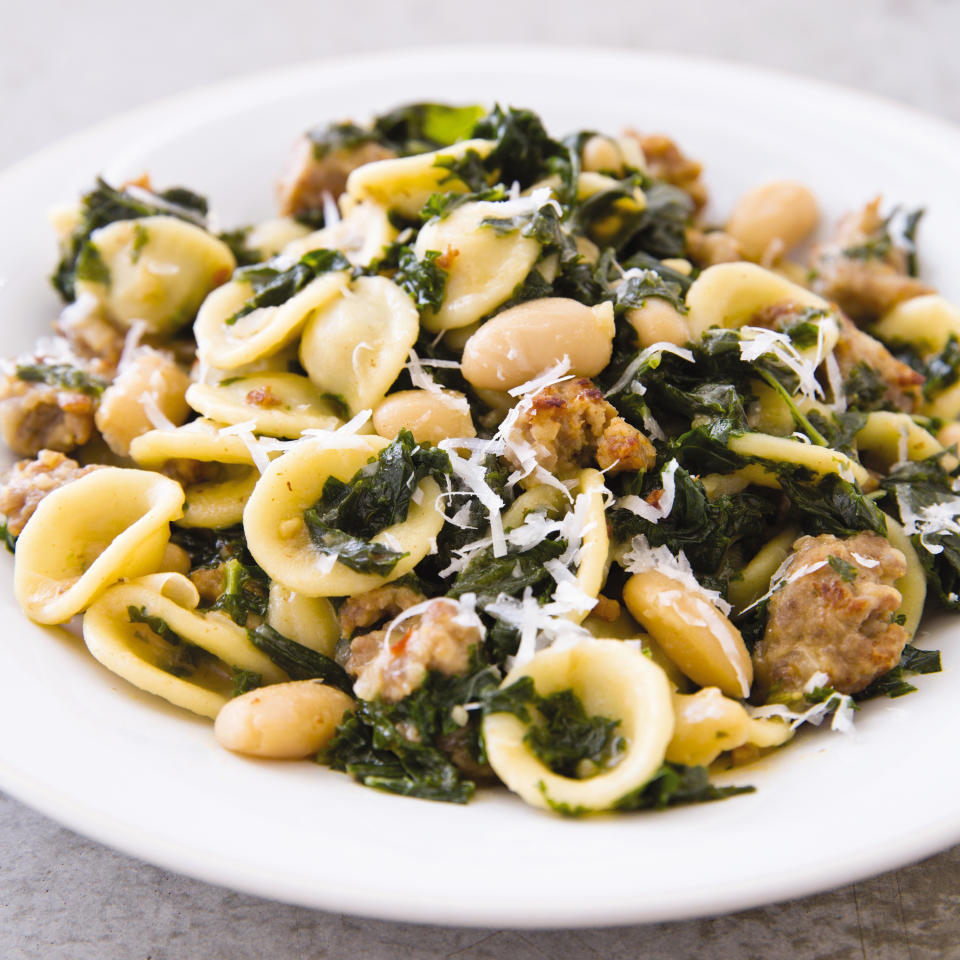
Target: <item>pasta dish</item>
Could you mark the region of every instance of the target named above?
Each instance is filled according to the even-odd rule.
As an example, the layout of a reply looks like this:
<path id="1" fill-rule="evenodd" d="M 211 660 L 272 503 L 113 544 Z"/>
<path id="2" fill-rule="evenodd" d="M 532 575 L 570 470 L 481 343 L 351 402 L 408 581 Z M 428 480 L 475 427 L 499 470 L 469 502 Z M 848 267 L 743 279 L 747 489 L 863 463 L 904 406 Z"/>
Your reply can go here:
<path id="1" fill-rule="evenodd" d="M 913 645 L 925 603 L 960 608 L 960 310 L 921 281 L 917 237 L 923 214 L 870 202 L 826 231 L 812 190 L 788 179 L 760 184 L 741 197 L 723 225 L 712 222 L 701 165 L 664 134 L 578 132 L 555 140 L 531 110 L 426 104 L 404 105 L 362 126 L 351 121 L 314 128 L 299 138 L 277 187 L 278 216 L 245 228 L 220 232 L 204 198 L 187 188 L 98 181 L 79 203 L 53 211 L 60 256 L 51 280 L 65 303 L 52 334 L 7 365 L 0 384 L 0 431 L 18 460 L 0 485 L 0 506 L 19 605 L 34 622 L 61 625 L 79 616 L 89 653 L 126 682 L 212 721 L 217 743 L 244 756 L 318 761 L 374 789 L 463 804 L 482 786 L 502 783 L 529 804 L 569 815 L 715 801 L 753 788 L 711 783 L 711 772 L 742 767 L 786 745 L 805 724 L 848 731 L 863 700 L 914 692 L 911 677 L 940 670 L 940 653 Z"/>

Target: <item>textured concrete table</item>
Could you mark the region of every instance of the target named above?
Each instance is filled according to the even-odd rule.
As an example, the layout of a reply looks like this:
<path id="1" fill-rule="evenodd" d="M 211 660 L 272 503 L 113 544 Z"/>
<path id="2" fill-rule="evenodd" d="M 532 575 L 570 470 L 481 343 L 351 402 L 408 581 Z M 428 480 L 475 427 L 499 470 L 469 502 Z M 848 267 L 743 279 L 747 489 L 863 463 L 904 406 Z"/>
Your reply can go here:
<path id="1" fill-rule="evenodd" d="M 0 168 L 16 161 L 49 141 L 158 96 L 263 67 L 352 52 L 455 41 L 507 40 L 621 45 L 633 49 L 679 50 L 767 65 L 858 86 L 960 121 L 960 63 L 955 50 L 960 28 L 958 0 L 870 0 L 844 5 L 834 0 L 734 0 L 654 2 L 595 0 L 590 5 L 492 0 L 476 8 L 422 0 L 362 3 L 358 26 L 324 3 L 172 0 L 147 8 L 112 0 L 37 0 L 29 4 L 1 3 L 4 27 L 0 36 Z M 0 796 L 0 957 L 84 960 L 229 960 L 337 957 L 510 958 L 768 958 L 910 960 L 960 957 L 960 847 L 909 867 L 831 893 L 720 918 L 641 927 L 569 932 L 519 932 L 424 927 L 343 917 L 259 900 L 161 871 L 74 835 L 9 798 Z"/>

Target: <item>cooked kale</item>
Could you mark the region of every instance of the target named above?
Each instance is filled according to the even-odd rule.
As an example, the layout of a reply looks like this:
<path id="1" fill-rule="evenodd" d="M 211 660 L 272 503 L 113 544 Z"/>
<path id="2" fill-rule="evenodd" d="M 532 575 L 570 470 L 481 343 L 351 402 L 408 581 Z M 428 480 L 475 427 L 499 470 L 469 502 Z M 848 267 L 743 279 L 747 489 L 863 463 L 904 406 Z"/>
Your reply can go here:
<path id="1" fill-rule="evenodd" d="M 159 617 L 148 614 L 145 608 L 128 605 L 127 614 L 130 622 L 143 624 L 168 645 L 164 658 L 157 665 L 164 671 L 177 677 L 184 678 L 193 675 L 203 662 L 215 659 L 208 651 L 186 640 L 170 628 L 166 621 Z"/>
<path id="2" fill-rule="evenodd" d="M 960 468 L 949 470 L 944 466 L 945 454 L 938 454 L 926 460 L 907 462 L 893 469 L 880 485 L 886 495 L 882 501 L 883 507 L 903 523 L 907 516 L 923 518 L 931 513 L 934 520 L 931 531 L 914 533 L 911 538 L 930 585 L 937 593 L 942 603 L 953 609 L 960 609 L 960 535 L 956 531 L 957 496 L 954 485 L 960 475 Z M 942 521 L 938 526 L 935 521 L 938 516 Z M 941 504 L 948 504 L 945 511 Z"/>
<path id="3" fill-rule="evenodd" d="M 282 305 L 320 275 L 327 272 L 351 269 L 351 264 L 339 250 L 317 249 L 304 254 L 296 264 L 284 271 L 265 263 L 240 268 L 234 272 L 234 281 L 249 283 L 252 289 L 252 294 L 237 311 L 228 317 L 225 322 L 230 326 L 258 308 Z"/>
<path id="4" fill-rule="evenodd" d="M 853 564 L 833 555 L 828 555 L 827 559 L 830 566 L 844 582 L 853 583 L 856 579 L 858 575 L 858 568 Z"/>
<path id="5" fill-rule="evenodd" d="M 804 532 L 812 535 L 833 534 L 839 537 L 850 537 L 862 531 L 870 531 L 886 537 L 886 522 L 882 512 L 873 501 L 864 495 L 855 484 L 835 474 L 828 474 L 818 479 L 804 468 L 788 463 L 770 464 L 775 469 L 779 485 L 789 499 L 788 517 L 798 522 Z"/>
<path id="6" fill-rule="evenodd" d="M 504 109 L 499 105 L 495 105 L 492 111 L 474 125 L 471 137 L 497 141 L 494 149 L 484 160 L 484 166 L 489 171 L 497 171 L 499 182 L 506 184 L 519 183 L 521 189 L 525 189 L 551 172 L 551 160 L 569 162 L 567 148 L 549 136 L 538 116 L 529 110 L 510 108 Z"/>
<path id="7" fill-rule="evenodd" d="M 234 683 L 232 693 L 232 697 L 236 697 L 264 685 L 262 675 L 254 671 L 250 671 L 234 666 L 233 669 L 233 679 Z"/>
<path id="8" fill-rule="evenodd" d="M 476 123 L 484 114 L 483 108 L 478 106 L 452 106 L 444 104 L 424 102 L 405 105 L 376 118 L 373 125 L 373 133 L 379 141 L 392 147 L 402 154 L 420 153 L 445 147 L 470 136 L 477 136 L 473 131 Z"/>
<path id="9" fill-rule="evenodd" d="M 439 310 L 445 294 L 448 272 L 435 262 L 442 256 L 441 251 L 427 251 L 423 260 L 419 260 L 411 247 L 405 246 L 399 249 L 397 257 L 397 270 L 392 280 L 408 293 L 419 310 Z"/>
<path id="10" fill-rule="evenodd" d="M 745 491 L 734 495 L 721 495 L 710 501 L 701 481 L 680 467 L 674 475 L 675 491 L 674 503 L 669 515 L 655 523 L 648 521 L 625 509 L 615 509 L 610 512 L 610 523 L 615 538 L 623 542 L 643 533 L 651 547 L 666 545 L 675 555 L 683 551 L 697 574 L 712 576 L 720 573 L 728 552 L 733 545 L 746 541 L 749 553 L 761 545 L 777 512 L 775 504 L 768 496 Z M 644 478 L 642 494 L 646 495 L 660 487 L 659 476 L 654 474 Z"/>
<path id="11" fill-rule="evenodd" d="M 434 800 L 464 803 L 474 794 L 475 784 L 450 759 L 451 745 L 456 743 L 478 766 L 486 760 L 480 740 L 480 711 L 470 710 L 465 725 L 462 714 L 455 717 L 453 709 L 482 701 L 499 684 L 499 672 L 484 661 L 481 653 L 474 648 L 466 675 L 452 676 L 430 670 L 421 687 L 398 703 L 387 703 L 378 698 L 372 701 L 359 701 L 355 712 L 344 717 L 332 742 L 319 759 L 335 769 L 345 771 L 367 786 L 394 793 Z"/>
<path id="12" fill-rule="evenodd" d="M 213 605 L 213 609 L 221 610 L 239 625 L 244 626 L 250 614 L 262 617 L 266 615 L 269 592 L 269 579 L 258 565 L 245 565 L 236 557 L 232 557 L 223 564 L 223 590 Z"/>
<path id="13" fill-rule="evenodd" d="M 75 391 L 96 397 L 100 396 L 108 385 L 108 381 L 68 364 L 32 363 L 34 364 L 18 364 L 15 372 L 18 379 L 29 382 L 41 382 L 47 385 Z"/>
<path id="14" fill-rule="evenodd" d="M 565 777 L 580 778 L 604 771 L 614 764 L 625 748 L 624 739 L 615 733 L 621 721 L 594 715 L 588 716 L 581 701 L 572 690 L 563 690 L 538 698 L 534 707 L 539 718 L 527 730 L 523 740 L 535 755 L 553 772 Z"/>
<path id="15" fill-rule="evenodd" d="M 710 783 L 708 769 L 703 766 L 690 766 L 665 762 L 650 781 L 640 789 L 623 798 L 615 807 L 620 810 L 661 809 L 672 806 L 712 801 L 755 791 L 753 786 L 716 787 Z"/>
<path id="16" fill-rule="evenodd" d="M 17 537 L 10 532 L 7 520 L 2 520 L 0 523 L 0 535 L 9 553 L 14 554 L 16 545 Z"/>
<path id="17" fill-rule="evenodd" d="M 860 360 L 850 371 L 844 382 L 843 387 L 848 409 L 868 412 L 883 409 L 888 385 L 877 370 L 865 362 Z"/>
<path id="18" fill-rule="evenodd" d="M 352 696 L 352 680 L 343 668 L 334 660 L 320 652 L 312 649 L 284 636 L 266 623 L 262 623 L 254 628 L 246 630 L 251 643 L 290 676 L 292 680 L 306 680 L 317 679 Z"/>
<path id="19" fill-rule="evenodd" d="M 936 673 L 942 670 L 939 650 L 921 650 L 908 643 L 904 648 L 897 666 L 870 683 L 864 690 L 854 696 L 855 700 L 860 701 L 882 696 L 896 698 L 916 691 L 916 687 L 907 681 L 907 676 Z"/>
<path id="20" fill-rule="evenodd" d="M 319 500 L 303 514 L 314 545 L 323 552 L 335 554 L 340 562 L 360 572 L 390 573 L 404 554 L 369 540 L 382 530 L 407 518 L 412 494 L 427 475 L 441 481 L 451 471 L 449 459 L 444 452 L 430 444 L 417 444 L 408 430 L 401 430 L 396 439 L 346 482 L 331 476 L 326 480 Z"/>
<path id="21" fill-rule="evenodd" d="M 235 558 L 245 567 L 249 568 L 256 565 L 248 549 L 243 527 L 238 524 L 233 526 L 220 529 L 192 528 L 173 525 L 171 529 L 171 542 L 185 550 L 191 558 L 191 569 L 216 566 Z"/>

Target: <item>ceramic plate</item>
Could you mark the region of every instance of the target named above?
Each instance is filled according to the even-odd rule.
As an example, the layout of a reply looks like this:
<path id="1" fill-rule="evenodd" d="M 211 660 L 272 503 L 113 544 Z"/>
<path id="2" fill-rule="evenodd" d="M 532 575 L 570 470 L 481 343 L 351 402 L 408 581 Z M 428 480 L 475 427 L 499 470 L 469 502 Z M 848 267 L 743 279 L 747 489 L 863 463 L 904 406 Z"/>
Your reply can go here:
<path id="1" fill-rule="evenodd" d="M 853 736 L 818 731 L 728 780 L 755 784 L 753 795 L 657 814 L 567 820 L 531 809 L 504 791 L 486 791 L 465 808 L 379 794 L 311 763 L 273 764 L 242 759 L 215 747 L 210 726 L 133 689 L 92 660 L 74 635 L 27 623 L 11 598 L 11 561 L 0 559 L 0 613 L 7 625 L 0 643 L 0 786 L 75 830 L 161 866 L 251 893 L 325 909 L 410 921 L 497 926 L 567 926 L 662 920 L 728 911 L 822 890 L 920 858 L 960 841 L 960 777 L 951 730 L 960 693 L 955 621 L 928 624 L 920 645 L 944 647 L 945 671 L 919 680 L 920 692 L 895 701 L 871 702 L 859 715 Z M 412 51 L 298 68 L 232 82 L 147 107 L 50 148 L 0 176 L 3 354 L 26 348 L 56 315 L 58 304 L 46 281 L 56 257 L 45 214 L 51 203 L 73 200 L 100 173 L 115 181 L 149 170 L 157 185 L 183 183 L 209 195 L 225 226 L 265 217 L 272 212 L 272 185 L 298 132 L 322 120 L 365 117 L 405 101 L 500 102 L 536 108 L 555 134 L 582 127 L 615 131 L 626 125 L 673 134 L 691 154 L 704 160 L 718 219 L 741 190 L 768 177 L 796 177 L 813 186 L 830 217 L 883 192 L 888 201 L 928 207 L 921 236 L 924 275 L 950 297 L 960 299 L 955 259 L 958 236 L 960 132 L 937 120 L 843 89 L 726 64 L 614 51 L 511 48 Z"/>

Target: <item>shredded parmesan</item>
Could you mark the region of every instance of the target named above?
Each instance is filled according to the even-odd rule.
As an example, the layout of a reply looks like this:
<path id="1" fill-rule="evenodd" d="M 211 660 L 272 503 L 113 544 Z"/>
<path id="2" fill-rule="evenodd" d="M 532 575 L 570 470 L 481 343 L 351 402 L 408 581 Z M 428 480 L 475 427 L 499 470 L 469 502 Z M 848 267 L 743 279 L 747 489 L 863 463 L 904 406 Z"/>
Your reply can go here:
<path id="1" fill-rule="evenodd" d="M 661 474 L 662 494 L 657 504 L 652 504 L 637 495 L 629 495 L 621 499 L 617 505 L 654 524 L 669 516 L 674 505 L 676 488 L 675 474 L 679 466 L 677 459 L 672 459 L 664 468 Z"/>
<path id="2" fill-rule="evenodd" d="M 652 344 L 641 352 L 625 369 L 619 378 L 603 396 L 608 397 L 620 391 L 632 381 L 635 374 L 651 357 L 665 353 L 671 353 L 691 363 L 695 362 L 692 352 L 686 348 L 679 347 L 672 343 L 664 341 Z"/>

